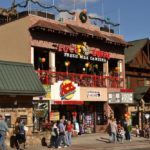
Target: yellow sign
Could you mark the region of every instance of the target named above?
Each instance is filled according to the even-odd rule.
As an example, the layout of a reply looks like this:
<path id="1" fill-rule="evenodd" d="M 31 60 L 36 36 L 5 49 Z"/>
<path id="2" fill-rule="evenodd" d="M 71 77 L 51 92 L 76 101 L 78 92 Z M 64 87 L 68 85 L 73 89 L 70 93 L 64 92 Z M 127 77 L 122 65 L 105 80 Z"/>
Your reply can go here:
<path id="1" fill-rule="evenodd" d="M 50 112 L 50 120 L 52 121 L 56 121 L 60 120 L 60 116 L 59 112 Z"/>
<path id="2" fill-rule="evenodd" d="M 43 97 L 48 98 L 50 99 L 51 97 L 51 86 L 49 85 L 43 85 L 44 88 L 46 92 L 46 95 Z"/>

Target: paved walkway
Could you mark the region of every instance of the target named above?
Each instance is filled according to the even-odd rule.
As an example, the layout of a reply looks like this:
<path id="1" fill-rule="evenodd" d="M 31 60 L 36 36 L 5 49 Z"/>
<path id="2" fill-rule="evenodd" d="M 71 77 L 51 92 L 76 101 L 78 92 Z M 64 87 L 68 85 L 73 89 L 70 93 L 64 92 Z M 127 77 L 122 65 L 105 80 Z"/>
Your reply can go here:
<path id="1" fill-rule="evenodd" d="M 126 141 L 122 144 L 118 142 L 116 144 L 112 143 L 108 143 L 108 135 L 106 134 L 97 133 L 95 134 L 86 134 L 81 136 L 75 137 L 73 137 L 72 142 L 72 147 L 62 148 L 62 150 L 66 149 L 64 150 L 149 150 L 150 148 L 150 139 L 141 138 L 133 137 L 131 143 L 130 141 Z M 36 143 L 38 144 L 28 144 L 28 150 L 53 150 L 51 149 L 46 147 L 42 147 L 40 143 Z M 14 149 L 8 148 L 8 150 L 12 150 Z M 35 141 L 37 139 L 31 139 Z M 8 141 L 7 144 L 8 146 Z"/>

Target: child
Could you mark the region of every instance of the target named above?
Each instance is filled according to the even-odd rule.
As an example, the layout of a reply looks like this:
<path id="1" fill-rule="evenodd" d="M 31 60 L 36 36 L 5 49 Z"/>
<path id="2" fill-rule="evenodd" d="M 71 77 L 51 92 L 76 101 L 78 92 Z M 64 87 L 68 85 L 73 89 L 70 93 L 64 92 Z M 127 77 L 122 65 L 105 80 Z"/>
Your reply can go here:
<path id="1" fill-rule="evenodd" d="M 136 137 L 139 137 L 140 135 L 140 131 L 138 125 L 136 125 Z"/>
<path id="2" fill-rule="evenodd" d="M 118 129 L 117 138 L 119 142 L 119 138 L 121 141 L 122 144 L 124 142 L 124 138 L 125 132 L 123 127 L 121 127 Z"/>

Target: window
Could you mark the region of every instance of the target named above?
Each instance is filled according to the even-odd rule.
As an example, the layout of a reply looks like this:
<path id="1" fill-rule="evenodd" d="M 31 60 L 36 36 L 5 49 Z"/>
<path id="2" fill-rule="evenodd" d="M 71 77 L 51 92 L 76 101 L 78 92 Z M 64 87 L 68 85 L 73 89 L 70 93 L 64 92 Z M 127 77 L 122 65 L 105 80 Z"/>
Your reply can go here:
<path id="1" fill-rule="evenodd" d="M 5 121 L 10 129 L 11 125 L 11 116 L 7 115 L 9 116 L 5 116 Z"/>
<path id="2" fill-rule="evenodd" d="M 21 115 L 20 118 L 20 120 L 22 120 L 26 126 L 27 124 L 27 116 L 25 115 Z"/>

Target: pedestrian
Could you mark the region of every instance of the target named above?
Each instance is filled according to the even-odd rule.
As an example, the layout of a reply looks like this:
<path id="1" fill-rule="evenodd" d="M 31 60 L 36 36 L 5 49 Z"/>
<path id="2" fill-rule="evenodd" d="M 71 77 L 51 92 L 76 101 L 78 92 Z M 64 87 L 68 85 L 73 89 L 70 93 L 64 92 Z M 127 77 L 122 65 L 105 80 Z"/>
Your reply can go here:
<path id="1" fill-rule="evenodd" d="M 17 150 L 22 150 L 20 148 L 20 144 L 19 144 L 21 139 L 20 134 L 20 117 L 17 117 L 15 123 L 14 128 L 15 142 L 16 143 L 14 143 Z"/>
<path id="2" fill-rule="evenodd" d="M 59 136 L 56 143 L 56 148 L 61 148 L 61 145 L 60 145 L 62 141 L 64 145 L 64 147 L 67 147 L 67 143 L 65 137 L 65 128 L 63 119 L 61 119 L 59 124 L 58 125 L 59 132 Z"/>
<path id="3" fill-rule="evenodd" d="M 24 149 L 25 147 L 26 138 L 25 135 L 25 127 L 24 122 L 22 119 L 19 124 L 19 133 L 20 139 L 19 143 L 20 145 L 20 149 Z"/>
<path id="4" fill-rule="evenodd" d="M 136 125 L 136 137 L 140 137 L 140 131 L 138 125 Z"/>
<path id="5" fill-rule="evenodd" d="M 111 128 L 111 119 L 109 117 L 106 129 L 107 134 L 108 132 L 109 138 L 109 142 L 110 144 L 112 139 Z"/>
<path id="6" fill-rule="evenodd" d="M 116 140 L 117 132 L 117 126 L 115 118 L 112 118 L 111 123 L 110 121 L 111 134 L 111 142 L 112 142 L 116 143 L 117 139 Z"/>
<path id="7" fill-rule="evenodd" d="M 52 148 L 55 147 L 56 148 L 57 147 L 56 143 L 59 135 L 59 130 L 57 126 L 57 124 L 58 123 L 54 122 L 52 128 L 51 134 L 50 145 L 49 144 L 48 148 Z"/>
<path id="8" fill-rule="evenodd" d="M 117 136 L 117 141 L 121 141 L 122 144 L 124 141 L 125 132 L 123 127 L 121 125 L 119 129 L 118 127 Z"/>
<path id="9" fill-rule="evenodd" d="M 8 133 L 9 131 L 8 127 L 5 121 L 4 120 L 3 116 L 0 114 L 0 149 L 2 150 L 6 150 L 5 139 L 7 131 Z"/>
<path id="10" fill-rule="evenodd" d="M 132 129 L 131 120 L 127 120 L 127 140 L 131 141 L 131 135 Z"/>
<path id="11" fill-rule="evenodd" d="M 71 121 L 68 121 L 66 127 L 66 135 L 68 140 L 68 144 L 66 145 L 71 146 L 71 142 L 73 129 L 73 124 L 72 126 Z"/>

